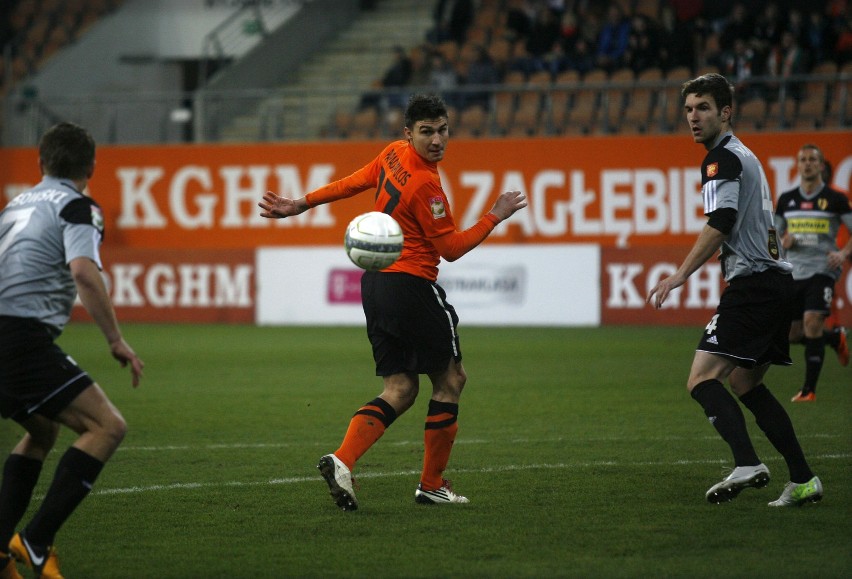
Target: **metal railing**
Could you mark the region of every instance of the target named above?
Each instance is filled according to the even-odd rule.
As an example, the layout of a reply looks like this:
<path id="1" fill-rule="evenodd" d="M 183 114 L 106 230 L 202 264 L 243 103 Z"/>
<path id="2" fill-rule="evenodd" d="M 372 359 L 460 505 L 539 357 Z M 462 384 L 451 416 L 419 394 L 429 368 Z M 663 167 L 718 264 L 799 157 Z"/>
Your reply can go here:
<path id="1" fill-rule="evenodd" d="M 391 103 L 405 101 L 411 92 L 431 91 L 430 87 L 391 89 L 367 89 L 364 93 L 376 108 L 375 123 L 371 131 L 343 133 L 335 130 L 333 115 L 328 114 L 328 103 L 340 103 L 339 109 L 351 106 L 351 87 L 318 90 L 290 89 L 204 91 L 204 106 L 200 107 L 193 94 L 177 92 L 82 95 L 48 99 L 21 92 L 9 95 L 6 100 L 3 142 L 7 146 L 33 146 L 44 129 L 58 120 L 67 119 L 89 127 L 98 142 L 105 144 L 129 144 L 238 141 L 251 142 L 304 141 L 331 139 L 396 137 L 401 133 L 401 125 Z M 442 94 L 454 108 L 450 127 L 457 126 L 467 97 L 485 92 L 488 96 L 486 104 L 488 136 L 501 136 L 497 123 L 498 110 L 497 95 L 539 93 L 541 105 L 538 135 L 560 135 L 564 128 L 552 125 L 554 95 L 559 91 L 593 91 L 597 93 L 598 120 L 610 118 L 609 108 L 615 105 L 611 95 L 638 87 L 649 88 L 655 96 L 655 118 L 649 119 L 645 132 L 663 133 L 677 130 L 663 113 L 680 105 L 671 101 L 682 81 L 616 83 L 612 82 L 553 84 L 545 88 L 507 85 L 460 86 Z M 802 127 L 793 126 L 798 102 L 793 96 L 793 87 L 823 86 L 826 90 L 823 116 L 814 118 L 814 128 L 829 127 L 852 129 L 852 74 L 833 75 L 803 75 L 780 81 L 776 78 L 758 77 L 749 80 L 743 88 L 763 88 L 763 98 L 775 105 L 767 114 L 774 115 L 752 125 L 757 130 L 782 130 Z M 597 124 L 594 134 L 618 133 L 620 128 Z M 735 127 L 738 122 L 738 112 L 745 107 L 737 103 L 734 112 Z M 234 121 L 234 111 L 241 111 L 244 116 Z M 358 110 L 339 110 L 354 117 Z M 201 111 L 203 118 L 191 121 Z"/>

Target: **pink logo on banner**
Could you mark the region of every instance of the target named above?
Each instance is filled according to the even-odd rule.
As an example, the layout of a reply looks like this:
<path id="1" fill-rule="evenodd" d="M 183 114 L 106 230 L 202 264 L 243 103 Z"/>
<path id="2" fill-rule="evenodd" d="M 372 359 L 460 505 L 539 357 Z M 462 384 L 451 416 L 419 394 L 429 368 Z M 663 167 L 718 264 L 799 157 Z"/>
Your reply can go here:
<path id="1" fill-rule="evenodd" d="M 361 304 L 361 289 L 360 280 L 364 271 L 352 269 L 333 269 L 329 272 L 327 298 L 329 304 Z"/>

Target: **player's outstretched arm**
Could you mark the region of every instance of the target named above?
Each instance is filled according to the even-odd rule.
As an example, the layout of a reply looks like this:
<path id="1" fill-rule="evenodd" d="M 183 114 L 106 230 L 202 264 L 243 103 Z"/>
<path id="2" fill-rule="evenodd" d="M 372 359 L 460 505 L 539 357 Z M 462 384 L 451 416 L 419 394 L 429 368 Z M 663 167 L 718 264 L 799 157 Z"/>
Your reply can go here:
<path id="1" fill-rule="evenodd" d="M 659 309 L 668 297 L 671 291 L 684 284 L 689 277 L 711 257 L 719 248 L 727 236 L 720 231 L 706 224 L 694 245 L 682 264 L 672 276 L 662 279 L 648 294 L 645 302 L 649 304 L 653 302 L 655 308 Z"/>
<path id="2" fill-rule="evenodd" d="M 516 212 L 528 205 L 525 194 L 520 191 L 510 191 L 500 194 L 490 212 L 494 215 L 501 221 L 507 219 Z"/>
<path id="3" fill-rule="evenodd" d="M 281 196 L 269 191 L 267 191 L 258 205 L 262 210 L 260 216 L 268 218 L 284 218 L 301 214 L 309 208 L 305 198 L 293 199 Z"/>
<path id="4" fill-rule="evenodd" d="M 93 261 L 85 257 L 79 257 L 71 261 L 69 266 L 81 301 L 107 340 L 113 357 L 121 363 L 122 367 L 130 366 L 133 387 L 137 387 L 143 374 L 144 363 L 125 341 L 120 331 L 115 313 L 99 269 Z"/>
<path id="5" fill-rule="evenodd" d="M 455 231 L 433 239 L 432 242 L 441 256 L 448 261 L 454 261 L 458 259 L 482 242 L 500 222 L 510 217 L 519 210 L 527 206 L 525 195 L 519 191 L 509 191 L 501 194 L 490 211 L 486 214 L 475 224 L 464 231 Z"/>

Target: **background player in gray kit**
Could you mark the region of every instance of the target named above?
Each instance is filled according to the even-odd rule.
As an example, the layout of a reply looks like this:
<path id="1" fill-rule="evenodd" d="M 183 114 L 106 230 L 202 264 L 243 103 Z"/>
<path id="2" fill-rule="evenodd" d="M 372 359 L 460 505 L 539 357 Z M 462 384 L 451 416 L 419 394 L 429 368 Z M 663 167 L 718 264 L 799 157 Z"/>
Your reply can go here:
<path id="1" fill-rule="evenodd" d="M 705 497 L 711 503 L 729 502 L 747 487 L 764 488 L 770 481 L 769 469 L 760 461 L 750 439 L 742 409 L 723 384 L 727 379 L 733 392 L 755 417 L 757 424 L 785 460 L 791 476 L 780 497 L 769 506 L 792 506 L 822 499 L 822 484 L 809 467 L 787 412 L 762 381 L 770 364 L 790 365 L 788 336 L 792 312 L 793 283 L 790 264 L 783 260 L 773 225 L 773 205 L 768 183 L 759 160 L 731 131 L 733 87 L 722 75 L 708 74 L 686 82 L 682 88 L 686 118 L 695 142 L 702 144 L 708 152 L 701 166 L 703 204 L 708 221 L 682 264 L 673 275 L 660 281 L 648 294 L 647 301 L 660 308 L 673 289 L 678 288 L 721 248 L 722 271 L 728 284 L 696 350 L 686 386 L 732 451 L 735 467 L 727 477 L 707 490 Z"/>
<path id="2" fill-rule="evenodd" d="M 852 236 L 840 250 L 836 244 L 841 223 L 852 232 L 852 205 L 846 195 L 829 187 L 823 180 L 824 158 L 822 151 L 814 144 L 804 144 L 798 152 L 797 158 L 800 186 L 785 192 L 779 198 L 776 210 L 775 223 L 788 259 L 792 264 L 796 290 L 794 317 L 790 333 L 790 342 L 803 344 L 805 349 L 805 378 L 801 390 L 792 399 L 795 403 L 816 401 L 815 391 L 824 360 L 826 343 L 836 351 L 841 365 L 848 365 L 849 353 L 845 328 L 840 327 L 825 331 L 825 322 L 831 311 L 835 284 L 841 274 L 843 265 L 852 252 Z"/>
<path id="3" fill-rule="evenodd" d="M 103 218 L 97 203 L 83 193 L 95 168 L 95 142 L 86 130 L 70 123 L 61 123 L 46 131 L 39 144 L 39 165 L 44 179 L 35 187 L 12 199 L 0 214 L 0 416 L 16 421 L 27 431 L 5 462 L 0 493 L 0 577 L 19 577 L 13 557 L 34 570 L 36 577 L 61 578 L 53 543 L 58 530 L 89 492 L 103 466 L 122 441 L 127 428 L 124 419 L 94 380 L 54 343 L 68 321 L 77 294 L 103 334 L 113 357 L 130 369 L 134 388 L 141 378 L 144 364 L 123 338 L 102 277 L 99 247 L 103 237 Z M 16 528 L 26 512 L 45 458 L 57 440 L 61 424 L 80 435 L 60 459 L 51 484 L 34 517 L 16 534 Z"/>

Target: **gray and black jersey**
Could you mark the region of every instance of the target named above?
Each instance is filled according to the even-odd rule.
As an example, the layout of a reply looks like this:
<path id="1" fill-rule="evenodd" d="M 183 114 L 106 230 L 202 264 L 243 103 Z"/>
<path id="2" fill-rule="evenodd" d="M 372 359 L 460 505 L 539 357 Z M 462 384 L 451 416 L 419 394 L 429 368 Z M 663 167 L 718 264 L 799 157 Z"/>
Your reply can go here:
<path id="1" fill-rule="evenodd" d="M 780 235 L 788 232 L 794 237 L 794 243 L 787 251 L 787 257 L 793 265 L 793 275 L 796 280 L 807 279 L 819 273 L 839 280 L 842 268 L 829 269 L 827 255 L 838 250 L 837 238 L 841 222 L 852 232 L 852 202 L 842 193 L 825 185 L 810 195 L 806 195 L 799 187 L 783 193 L 778 200 L 775 218 L 776 227 Z"/>
<path id="2" fill-rule="evenodd" d="M 792 269 L 792 265 L 783 259 L 774 224 L 774 210 L 770 188 L 760 161 L 736 136 L 729 132 L 720 136 L 715 146 L 708 152 L 701 166 L 703 200 L 705 215 L 720 209 L 731 208 L 737 211 L 736 220 L 728 239 L 722 243 L 720 259 L 725 280 L 729 281 L 735 277 L 746 276 L 773 269 L 789 273 Z"/>
<path id="3" fill-rule="evenodd" d="M 95 201 L 76 190 L 71 181 L 45 177 L 37 186 L 14 197 L 0 213 L 0 315 L 37 319 L 54 330 L 57 337 L 68 321 L 76 294 L 76 288 L 70 272 L 69 263 L 76 258 L 89 258 L 102 268 L 99 251 L 103 236 L 104 223 L 100 208 Z"/>

